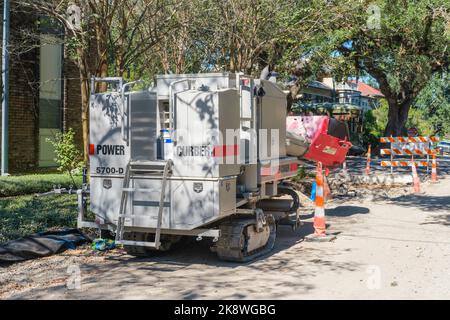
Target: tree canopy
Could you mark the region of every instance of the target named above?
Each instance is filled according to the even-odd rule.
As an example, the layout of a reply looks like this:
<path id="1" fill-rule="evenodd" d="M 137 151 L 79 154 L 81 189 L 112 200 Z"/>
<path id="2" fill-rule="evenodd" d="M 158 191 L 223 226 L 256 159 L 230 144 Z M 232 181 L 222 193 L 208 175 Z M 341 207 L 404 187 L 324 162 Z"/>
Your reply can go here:
<path id="1" fill-rule="evenodd" d="M 426 87 L 435 74 L 449 69 L 449 54 L 450 32 L 449 25 L 450 3 L 445 0 L 432 0 L 412 1 L 394 0 L 386 1 L 365 1 L 357 2 L 340 1 L 339 5 L 351 8 L 346 16 L 337 22 L 337 30 L 332 33 L 336 35 L 338 56 L 343 57 L 346 64 L 350 64 L 349 70 L 361 74 L 368 74 L 377 80 L 380 90 L 385 96 L 389 105 L 389 115 L 385 135 L 399 136 L 403 134 L 408 118 L 409 110 L 422 90 Z"/>
<path id="2" fill-rule="evenodd" d="M 441 73 L 435 74 L 431 80 L 421 92 L 414 103 L 414 107 L 419 110 L 423 114 L 422 121 L 427 120 L 432 124 L 433 130 L 432 134 L 444 137 L 450 138 L 450 74 L 445 72 Z"/>
<path id="3" fill-rule="evenodd" d="M 438 121 L 448 114 L 448 81 L 450 30 L 449 25 L 450 3 L 446 0 L 423 0 L 419 1 L 389 0 L 354 1 L 348 0 L 285 0 L 281 1 L 259 0 L 230 0 L 226 1 L 200 0 L 181 1 L 172 0 L 14 0 L 14 7 L 32 14 L 50 16 L 64 27 L 66 49 L 80 70 L 82 101 L 81 114 L 86 155 L 87 148 L 89 80 L 91 76 L 122 76 L 129 80 L 148 79 L 159 73 L 190 73 L 214 71 L 243 72 L 257 77 L 266 67 L 280 74 L 282 83 L 289 90 L 288 103 L 292 102 L 302 88 L 309 80 L 327 75 L 343 81 L 351 77 L 370 76 L 376 81 L 388 104 L 388 118 L 385 130 L 385 135 L 403 135 L 411 106 L 436 114 L 434 122 L 441 132 L 448 132 L 448 124 Z M 74 20 L 73 12 L 79 10 L 79 21 Z"/>

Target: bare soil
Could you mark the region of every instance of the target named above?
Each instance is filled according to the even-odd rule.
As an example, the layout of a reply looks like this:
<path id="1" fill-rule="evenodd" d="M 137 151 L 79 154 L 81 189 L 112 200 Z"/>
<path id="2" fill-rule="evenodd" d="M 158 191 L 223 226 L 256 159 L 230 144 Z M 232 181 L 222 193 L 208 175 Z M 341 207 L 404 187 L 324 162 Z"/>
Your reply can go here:
<path id="1" fill-rule="evenodd" d="M 313 208 L 306 198 L 301 200 L 307 205 L 303 210 L 304 227 L 294 232 L 289 227 L 280 227 L 275 250 L 269 255 L 251 263 L 241 264 L 222 262 L 211 252 L 206 244 L 193 241 L 184 242 L 169 253 L 143 259 L 134 258 L 119 250 L 106 253 L 94 253 L 87 247 L 46 258 L 17 264 L 0 269 L 0 298 L 5 299 L 450 299 L 450 178 L 435 184 L 422 184 L 423 194 L 411 194 L 411 187 L 394 188 L 351 198 L 335 198 L 327 203 L 328 232 L 338 235 L 336 241 L 325 243 L 304 242 L 304 236 L 313 233 L 312 214 Z M 74 270 L 80 270 L 80 287 L 69 289 L 77 274 Z"/>

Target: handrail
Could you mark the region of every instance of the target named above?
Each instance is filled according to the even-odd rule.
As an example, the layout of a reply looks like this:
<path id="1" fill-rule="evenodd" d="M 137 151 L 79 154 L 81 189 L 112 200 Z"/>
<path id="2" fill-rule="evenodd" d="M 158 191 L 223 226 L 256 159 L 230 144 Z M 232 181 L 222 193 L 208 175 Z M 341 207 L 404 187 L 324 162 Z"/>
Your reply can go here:
<path id="1" fill-rule="evenodd" d="M 188 90 L 192 89 L 191 84 L 192 78 L 186 78 L 188 79 L 183 79 L 177 80 L 169 84 L 169 130 L 171 135 L 174 129 L 174 102 L 173 89 L 174 85 L 184 82 L 188 82 Z"/>
<path id="2" fill-rule="evenodd" d="M 121 132 L 122 138 L 129 146 L 129 139 L 128 134 L 125 138 L 125 122 L 129 123 L 128 122 L 128 107 L 126 111 L 125 109 L 125 90 L 126 88 L 134 85 L 140 83 L 144 83 L 144 81 L 142 80 L 138 80 L 136 81 L 135 81 L 123 84 L 121 88 L 121 104 L 122 122 Z M 131 97 L 130 95 L 130 100 L 127 105 L 131 105 Z M 125 114 L 126 116 L 127 121 L 125 121 Z"/>
<path id="3" fill-rule="evenodd" d="M 91 80 L 91 95 L 95 94 L 95 85 L 97 82 L 114 83 L 119 83 L 119 87 L 122 88 L 123 80 L 123 78 L 119 77 L 106 77 L 102 78 L 96 77 L 92 77 Z"/>

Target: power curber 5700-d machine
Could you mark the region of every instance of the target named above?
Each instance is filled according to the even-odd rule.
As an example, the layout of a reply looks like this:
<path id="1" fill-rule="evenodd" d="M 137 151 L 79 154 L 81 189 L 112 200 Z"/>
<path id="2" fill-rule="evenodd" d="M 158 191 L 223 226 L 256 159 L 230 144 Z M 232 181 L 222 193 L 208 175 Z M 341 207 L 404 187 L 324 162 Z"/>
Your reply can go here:
<path id="1" fill-rule="evenodd" d="M 90 110 L 90 209 L 95 215 L 95 221 L 86 221 L 86 211 L 82 204 L 78 221 L 79 227 L 94 227 L 115 232 L 117 241 L 132 255 L 145 255 L 154 250 L 167 250 L 184 236 L 212 239 L 212 248 L 221 259 L 233 261 L 249 261 L 272 250 L 276 237 L 277 225 L 281 223 L 296 225 L 298 221 L 299 198 L 296 192 L 283 184 L 285 179 L 295 176 L 298 170 L 298 158 L 286 155 L 286 95 L 277 85 L 269 81 L 256 79 L 241 74 L 215 73 L 211 74 L 170 75 L 156 76 L 155 87 L 141 91 L 131 91 L 133 83 L 124 83 L 121 78 L 92 79 Z M 109 83 L 109 92 L 100 93 L 94 91 L 100 81 Z M 88 194 L 82 191 L 79 201 L 84 202 Z"/>

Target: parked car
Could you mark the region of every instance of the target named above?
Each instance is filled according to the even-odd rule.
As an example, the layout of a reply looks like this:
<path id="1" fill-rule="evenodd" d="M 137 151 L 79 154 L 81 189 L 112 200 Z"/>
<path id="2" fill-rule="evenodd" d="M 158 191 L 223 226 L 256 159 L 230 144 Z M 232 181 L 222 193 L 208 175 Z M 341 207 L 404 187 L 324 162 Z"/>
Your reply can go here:
<path id="1" fill-rule="evenodd" d="M 440 150 L 440 153 L 441 155 L 450 154 L 450 141 L 442 141 L 438 143 L 437 148 L 441 149 Z"/>

